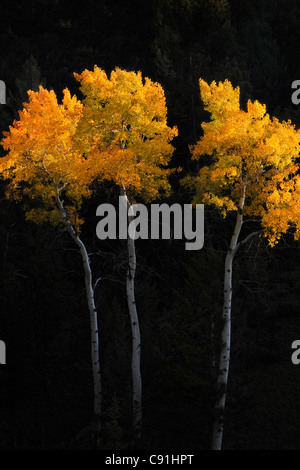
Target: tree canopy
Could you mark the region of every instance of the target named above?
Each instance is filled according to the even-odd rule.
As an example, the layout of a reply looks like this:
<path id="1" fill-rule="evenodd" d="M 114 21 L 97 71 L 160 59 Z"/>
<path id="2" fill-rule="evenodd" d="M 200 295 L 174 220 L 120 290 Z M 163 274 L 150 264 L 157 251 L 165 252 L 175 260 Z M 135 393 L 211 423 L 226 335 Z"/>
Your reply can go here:
<path id="1" fill-rule="evenodd" d="M 160 84 L 153 82 L 147 77 L 143 80 L 141 72 L 128 72 L 119 68 L 112 71 L 110 77 L 102 70 L 95 65 L 93 72 L 86 70 L 80 74 L 74 74 L 81 85 L 80 90 L 85 94 L 83 115 L 78 130 L 78 140 L 83 151 L 89 158 L 100 177 L 110 180 L 134 193 L 142 194 L 146 200 L 157 196 L 160 189 L 169 190 L 168 178 L 170 171 L 166 167 L 170 160 L 174 149 L 171 142 L 177 134 L 176 126 L 172 128 L 167 125 L 167 110 L 166 101 L 163 89 Z"/>
<path id="2" fill-rule="evenodd" d="M 244 190 L 246 197 L 243 208 L 244 215 L 257 217 L 265 229 L 270 245 L 276 243 L 282 234 L 287 232 L 288 228 L 294 227 L 294 237 L 298 240 L 300 233 L 300 207 L 299 203 L 300 189 L 299 165 L 297 161 L 300 147 L 300 133 L 290 121 L 280 121 L 276 118 L 271 118 L 266 111 L 266 106 L 248 99 L 246 111 L 240 108 L 239 87 L 234 88 L 228 80 L 218 83 L 213 81 L 210 86 L 200 78 L 200 90 L 205 109 L 211 116 L 211 121 L 202 123 L 203 135 L 197 143 L 191 147 L 192 159 L 201 159 L 203 165 L 194 181 L 189 177 L 185 179 L 185 183 L 192 183 L 197 191 L 195 201 L 217 205 L 225 216 L 228 211 L 237 210 L 241 195 Z"/>
<path id="3" fill-rule="evenodd" d="M 68 89 L 64 89 L 62 103 L 58 103 L 54 90 L 49 91 L 40 86 L 38 92 L 28 91 L 29 101 L 24 104 L 24 109 L 19 112 L 19 120 L 15 120 L 9 131 L 4 132 L 4 137 L 1 142 L 2 146 L 8 151 L 7 155 L 1 159 L 0 168 L 3 177 L 9 179 L 7 190 L 8 197 L 19 200 L 24 196 L 34 200 L 34 207 L 26 205 L 26 213 L 27 219 L 37 222 L 49 221 L 55 225 L 61 223 L 61 218 L 55 200 L 55 191 L 63 191 L 68 202 L 65 207 L 69 215 L 70 221 L 78 228 L 80 221 L 76 214 L 81 205 L 83 197 L 87 197 L 90 191 L 89 186 L 94 176 L 89 163 L 80 151 L 75 143 L 74 137 L 79 120 L 82 115 L 83 105 L 75 96 L 72 97 Z"/>

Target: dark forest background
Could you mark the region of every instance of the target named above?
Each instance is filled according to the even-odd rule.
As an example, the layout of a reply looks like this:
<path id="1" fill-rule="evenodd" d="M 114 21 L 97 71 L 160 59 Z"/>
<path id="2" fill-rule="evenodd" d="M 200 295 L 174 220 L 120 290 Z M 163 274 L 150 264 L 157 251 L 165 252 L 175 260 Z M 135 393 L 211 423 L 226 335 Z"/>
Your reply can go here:
<path id="1" fill-rule="evenodd" d="M 300 6 L 298 0 L 86 0 L 80 3 L 61 0 L 20 1 L 2 0 L 0 16 L 0 78 L 7 86 L 7 104 L 0 106 L 0 131 L 7 130 L 26 100 L 28 89 L 37 90 L 39 84 L 56 91 L 59 97 L 66 86 L 81 98 L 73 73 L 93 68 L 96 63 L 108 73 L 117 66 L 127 70 L 142 71 L 143 75 L 161 83 L 165 91 L 170 125 L 177 125 L 179 130 L 171 166 L 183 168 L 182 176 L 198 169 L 191 160 L 188 145 L 196 142 L 201 134 L 201 122 L 209 118 L 200 100 L 198 81 L 200 77 L 209 82 L 228 79 L 241 89 L 242 104 L 255 99 L 266 104 L 268 113 L 281 119 L 290 119 L 300 127 L 300 110 L 291 101 L 291 83 L 300 78 Z M 21 205 L 6 200 L 2 182 L 0 192 L 0 339 L 6 342 L 8 364 L 0 366 L 0 449 L 91 449 L 89 426 L 92 414 L 92 379 L 90 363 L 90 332 L 81 259 L 69 236 L 45 225 L 39 226 L 25 222 Z M 201 251 L 185 251 L 183 240 L 137 241 L 137 262 L 136 297 L 142 336 L 142 365 L 144 401 L 143 449 L 209 450 L 215 393 L 214 352 L 218 355 L 224 257 L 231 235 L 234 217 L 223 220 L 215 209 L 205 208 L 205 245 Z M 286 235 L 273 250 L 262 240 L 256 240 L 239 252 L 234 265 L 233 339 L 223 449 L 300 449 L 300 367 L 291 362 L 291 343 L 300 337 L 300 265 L 299 244 Z M 104 396 L 105 449 L 127 449 L 131 439 L 131 334 L 125 291 L 126 246 L 120 242 L 100 242 L 96 237 L 95 208 L 103 202 L 114 202 L 118 194 L 109 185 L 99 187 L 95 196 L 83 206 L 85 221 L 82 235 L 90 251 L 94 275 L 103 277 L 96 290 L 99 314 Z M 173 193 L 167 202 L 190 202 L 192 195 L 183 190 L 175 176 L 172 181 Z"/>

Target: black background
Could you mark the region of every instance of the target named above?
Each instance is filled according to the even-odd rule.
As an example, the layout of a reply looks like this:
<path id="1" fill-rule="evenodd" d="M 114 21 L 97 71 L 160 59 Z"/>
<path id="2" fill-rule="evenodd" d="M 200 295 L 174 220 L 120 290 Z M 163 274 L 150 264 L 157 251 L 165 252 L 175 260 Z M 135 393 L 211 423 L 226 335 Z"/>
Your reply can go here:
<path id="1" fill-rule="evenodd" d="M 0 28 L 0 78 L 7 86 L 7 104 L 0 107 L 0 129 L 5 130 L 17 118 L 28 89 L 37 89 L 39 84 L 54 90 L 60 98 L 65 87 L 80 96 L 73 74 L 98 65 L 108 73 L 117 66 L 129 70 L 138 70 L 163 86 L 167 100 L 169 125 L 177 125 L 179 130 L 171 166 L 182 166 L 184 175 L 198 168 L 191 160 L 188 145 L 196 142 L 201 134 L 201 122 L 208 119 L 200 100 L 198 81 L 200 77 L 209 82 L 227 79 L 240 88 L 242 107 L 248 99 L 264 102 L 270 115 L 300 124 L 300 111 L 291 101 L 291 83 L 300 78 L 299 39 L 300 5 L 296 0 L 140 0 L 71 2 L 64 0 L 18 1 L 1 1 Z M 92 414 L 92 380 L 90 366 L 90 337 L 81 260 L 67 234 L 58 232 L 50 226 L 38 226 L 25 222 L 21 205 L 6 200 L 1 182 L 0 217 L 0 339 L 6 342 L 8 364 L 0 366 L 0 450 L 92 449 L 89 427 Z M 143 450 L 176 449 L 188 454 L 190 450 L 209 450 L 215 397 L 215 377 L 211 369 L 212 345 L 210 338 L 212 314 L 215 322 L 216 350 L 219 338 L 224 258 L 234 223 L 233 215 L 224 221 L 214 209 L 206 209 L 205 246 L 198 252 L 185 252 L 183 241 L 137 241 L 137 267 L 136 294 L 142 334 L 142 365 L 144 400 Z M 239 253 L 234 264 L 233 339 L 223 449 L 228 450 L 300 450 L 299 426 L 300 416 L 300 367 L 291 363 L 291 343 L 300 337 L 300 292 L 299 244 L 288 235 L 272 250 L 263 241 L 255 241 Z M 104 450 L 125 450 L 131 447 L 131 379 L 130 360 L 131 338 L 125 291 L 126 257 L 125 245 L 120 242 L 100 242 L 96 237 L 95 208 L 102 202 L 114 202 L 118 194 L 109 185 L 98 188 L 97 194 L 82 207 L 85 223 L 82 235 L 90 251 L 94 275 L 104 278 L 95 291 L 99 314 L 104 396 Z M 172 178 L 173 193 L 168 202 L 190 202 L 191 196 Z"/>

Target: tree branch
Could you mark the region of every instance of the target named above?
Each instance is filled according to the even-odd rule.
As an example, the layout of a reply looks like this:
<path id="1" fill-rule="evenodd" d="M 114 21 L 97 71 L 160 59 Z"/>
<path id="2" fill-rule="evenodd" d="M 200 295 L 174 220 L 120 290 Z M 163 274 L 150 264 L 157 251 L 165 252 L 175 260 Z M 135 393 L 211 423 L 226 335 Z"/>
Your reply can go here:
<path id="1" fill-rule="evenodd" d="M 236 246 L 233 251 L 233 254 L 237 254 L 236 253 L 240 247 L 248 242 L 249 240 L 257 235 L 259 235 L 266 231 L 266 229 L 261 229 L 263 230 L 256 231 L 251 233 L 244 239 L 239 242 Z"/>

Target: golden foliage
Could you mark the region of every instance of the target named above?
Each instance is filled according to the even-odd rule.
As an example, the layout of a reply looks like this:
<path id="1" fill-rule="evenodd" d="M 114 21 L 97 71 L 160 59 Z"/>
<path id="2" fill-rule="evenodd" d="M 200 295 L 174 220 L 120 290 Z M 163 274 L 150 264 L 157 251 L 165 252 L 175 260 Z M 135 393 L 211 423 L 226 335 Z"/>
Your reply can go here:
<path id="1" fill-rule="evenodd" d="M 85 71 L 80 75 L 74 74 L 81 84 L 81 89 L 86 96 L 84 104 L 74 96 L 72 97 L 68 89 L 64 89 L 62 104 L 58 103 L 54 90 L 47 91 L 41 85 L 38 92 L 28 91 L 29 100 L 19 113 L 19 117 L 4 135 L 1 144 L 8 152 L 6 156 L 0 160 L 0 175 L 10 181 L 7 187 L 7 197 L 19 200 L 25 197 L 35 200 L 34 208 L 26 212 L 27 219 L 37 223 L 47 221 L 55 225 L 61 223 L 62 219 L 57 204 L 57 196 L 63 196 L 65 209 L 69 220 L 78 230 L 82 222 L 77 215 L 84 198 L 91 194 L 91 184 L 96 181 L 110 180 L 149 199 L 156 196 L 160 189 L 169 190 L 168 176 L 170 171 L 165 168 L 173 152 L 171 141 L 177 134 L 177 129 L 167 127 L 167 112 L 164 93 L 160 85 L 147 78 L 143 82 L 141 73 L 128 72 L 118 69 L 112 72 L 110 79 L 96 66 L 93 72 Z"/>
<path id="2" fill-rule="evenodd" d="M 299 166 L 296 162 L 300 147 L 300 132 L 288 121 L 279 122 L 276 118 L 271 119 L 266 112 L 266 107 L 257 101 L 248 101 L 246 111 L 240 109 L 239 96 L 239 88 L 234 88 L 228 80 L 219 83 L 213 82 L 209 85 L 200 78 L 200 93 L 206 109 L 211 115 L 211 121 L 202 124 L 203 135 L 196 145 L 190 147 L 193 159 L 202 158 L 204 162 L 207 155 L 214 159 L 210 166 L 203 166 L 194 182 L 196 189 L 195 202 L 199 201 L 219 207 L 225 216 L 228 211 L 237 210 L 243 187 L 246 187 L 246 200 L 243 210 L 244 214 L 259 217 L 271 245 L 275 244 L 283 233 L 293 226 L 295 238 L 299 238 L 300 226 L 300 193 Z M 190 180 L 186 180 L 186 184 L 190 184 Z"/>
<path id="3" fill-rule="evenodd" d="M 164 92 L 161 86 L 147 78 L 143 81 L 141 72 L 130 72 L 116 68 L 108 78 L 104 71 L 95 66 L 93 71 L 86 70 L 80 74 L 74 74 L 81 85 L 80 90 L 85 94 L 83 115 L 78 128 L 78 140 L 82 150 L 87 155 L 103 179 L 110 180 L 123 187 L 143 196 L 145 200 L 154 198 L 160 189 L 169 190 L 168 176 L 171 172 L 164 167 L 169 163 L 174 149 L 170 142 L 177 134 L 177 129 L 168 127 L 167 122 L 167 110 Z"/>
<path id="4" fill-rule="evenodd" d="M 58 104 L 56 95 L 53 89 L 49 91 L 40 86 L 38 92 L 28 91 L 29 101 L 24 104 L 24 109 L 19 112 L 19 121 L 14 121 L 8 132 L 4 132 L 4 137 L 1 142 L 2 146 L 8 151 L 7 155 L 0 160 L 0 171 L 3 177 L 10 180 L 7 190 L 8 197 L 20 200 L 23 195 L 36 200 L 39 207 L 27 211 L 27 218 L 37 223 L 50 220 L 53 224 L 61 224 L 61 217 L 56 207 L 55 198 L 55 191 L 63 192 L 73 208 L 72 213 L 80 206 L 82 199 L 89 194 L 89 186 L 92 176 L 89 171 L 87 163 L 75 144 L 74 137 L 78 122 L 82 114 L 83 105 L 75 96 L 71 97 L 69 90 L 64 89 L 62 104 Z M 75 222 L 77 228 L 79 223 Z M 75 223 L 74 216 L 72 222 Z"/>

